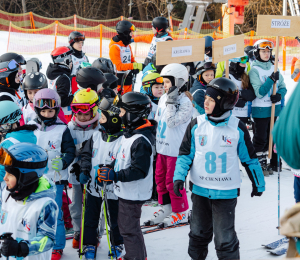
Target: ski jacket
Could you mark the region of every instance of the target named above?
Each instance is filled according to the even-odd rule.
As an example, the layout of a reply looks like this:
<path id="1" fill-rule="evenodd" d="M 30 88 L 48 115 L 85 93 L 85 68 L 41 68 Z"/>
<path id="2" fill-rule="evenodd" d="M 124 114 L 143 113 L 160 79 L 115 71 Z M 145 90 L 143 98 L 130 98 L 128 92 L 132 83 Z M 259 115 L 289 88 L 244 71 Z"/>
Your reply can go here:
<path id="1" fill-rule="evenodd" d="M 171 104 L 166 105 L 165 103 L 167 99 L 167 93 L 160 98 L 156 114 L 155 119 L 158 123 L 157 133 L 156 138 L 156 147 L 157 153 L 164 155 L 173 157 L 177 157 L 178 155 L 180 144 L 184 135 L 186 128 L 190 121 L 192 117 L 193 112 L 193 108 L 192 103 L 185 93 L 183 93 L 178 97 L 179 105 L 175 105 Z"/>
<path id="2" fill-rule="evenodd" d="M 32 121 L 37 118 L 37 115 L 34 110 L 33 103 L 30 102 L 26 104 L 22 109 L 23 114 L 21 116 L 20 125 L 24 125 L 29 123 L 28 122 Z M 66 124 L 67 124 L 64 113 L 60 107 L 60 110 L 58 116 L 59 119 Z"/>
<path id="3" fill-rule="evenodd" d="M 197 80 L 194 80 L 192 87 L 189 92 L 192 94 L 193 98 L 193 102 L 192 103 L 194 104 L 196 111 L 197 109 L 198 114 L 205 114 L 204 105 L 205 95 L 207 87 L 207 86 L 202 84 L 202 83 Z"/>
<path id="4" fill-rule="evenodd" d="M 6 100 L 15 102 L 20 108 L 21 110 L 22 106 L 22 98 L 18 95 L 17 91 L 4 85 L 0 85 L 0 101 L 2 101 Z"/>
<path id="5" fill-rule="evenodd" d="M 221 61 L 223 62 L 219 62 L 217 65 L 216 74 L 215 73 L 215 78 L 223 77 L 223 75 L 225 72 L 225 61 Z M 247 62 L 247 66 L 246 73 L 248 74 L 251 68 L 251 66 L 249 62 Z"/>
<path id="6" fill-rule="evenodd" d="M 134 130 L 125 129 L 124 134 L 121 140 L 121 145 L 118 150 L 115 163 L 114 170 L 117 173 L 118 179 L 114 186 L 114 192 L 118 197 L 133 203 L 142 203 L 151 197 L 153 185 L 153 147 L 155 143 L 155 132 L 157 124 L 152 119 L 151 121 L 147 120 L 144 125 L 141 126 Z"/>
<path id="7" fill-rule="evenodd" d="M 173 181 L 180 180 L 184 181 L 190 169 L 190 188 L 192 192 L 198 195 L 212 199 L 229 199 L 236 198 L 239 194 L 240 182 L 241 184 L 239 165 L 239 158 L 245 168 L 253 186 L 257 187 L 258 192 L 263 192 L 265 188 L 264 176 L 256 155 L 249 133 L 246 127 L 240 120 L 233 116 L 229 116 L 224 120 L 217 123 L 212 121 L 205 115 L 201 115 L 191 121 L 188 126 L 180 147 L 179 155 L 177 159 Z"/>
<path id="8" fill-rule="evenodd" d="M 45 171 L 45 176 L 56 184 L 68 184 L 68 167 L 73 161 L 75 157 L 75 150 L 76 150 L 73 138 L 67 125 L 58 119 L 53 125 L 49 126 L 42 127 L 36 118 L 34 121 L 30 121 L 29 124 L 34 124 L 38 126 L 38 129 L 33 132 L 37 138 L 37 142 L 36 144 L 40 146 L 48 152 L 48 165 Z M 63 162 L 63 168 L 61 172 L 56 172 L 52 169 L 51 160 L 56 158 L 57 156 L 61 158 Z"/>
<path id="9" fill-rule="evenodd" d="M 7 149 L 11 146 L 15 144 L 20 142 L 24 142 L 36 144 L 37 140 L 35 136 L 33 131 L 37 129 L 37 127 L 32 125 L 25 125 L 20 127 L 19 127 L 10 131 L 10 132 L 6 134 L 5 139 L 0 143 L 0 147 L 6 148 Z M 0 182 L 2 182 L 5 175 L 5 167 L 2 165 L 0 165 Z"/>
<path id="10" fill-rule="evenodd" d="M 40 177 L 38 187 L 35 192 L 30 195 L 22 201 L 17 201 L 10 197 L 9 193 L 6 189 L 6 184 L 3 182 L 1 186 L 1 209 L 0 234 L 7 232 L 11 232 L 13 238 L 20 242 L 21 241 L 26 243 L 29 248 L 29 254 L 24 260 L 47 260 L 51 258 L 52 251 L 55 241 L 58 207 L 55 201 L 55 197 L 56 189 L 54 185 L 43 177 Z"/>
<path id="11" fill-rule="evenodd" d="M 76 177 L 74 173 L 70 173 L 73 164 L 78 162 L 79 164 L 81 163 L 77 161 L 80 161 L 82 149 L 83 149 L 84 145 L 88 139 L 90 139 L 94 132 L 98 131 L 99 129 L 99 123 L 95 129 L 93 129 L 93 124 L 88 126 L 85 128 L 82 127 L 75 122 L 73 117 L 73 119 L 68 123 L 68 127 L 70 131 L 72 138 L 73 138 L 76 149 L 76 156 L 74 160 L 70 166 L 68 167 L 69 177 L 69 183 L 77 185 L 81 184 L 76 180 Z"/>
<path id="12" fill-rule="evenodd" d="M 71 108 L 70 107 L 70 103 L 71 105 L 73 99 L 71 83 L 70 75 L 71 71 L 68 69 L 60 65 L 50 63 L 47 69 L 46 74 L 49 80 L 49 88 L 56 90 L 61 99 L 61 106 L 63 110 L 65 115 L 69 115 L 72 114 Z"/>
<path id="13" fill-rule="evenodd" d="M 253 87 L 256 97 L 252 103 L 252 118 L 267 118 L 271 116 L 271 109 L 272 103 L 270 97 L 273 92 L 273 86 L 274 82 L 268 77 L 274 72 L 274 66 L 271 61 L 267 62 L 261 62 L 256 60 L 252 63 L 252 67 L 249 73 L 250 82 Z M 283 76 L 279 73 L 279 79 L 277 83 L 277 89 L 276 93 L 280 94 L 283 100 L 287 91 Z M 275 117 L 279 116 L 281 109 L 281 103 L 280 101 L 275 104 Z"/>

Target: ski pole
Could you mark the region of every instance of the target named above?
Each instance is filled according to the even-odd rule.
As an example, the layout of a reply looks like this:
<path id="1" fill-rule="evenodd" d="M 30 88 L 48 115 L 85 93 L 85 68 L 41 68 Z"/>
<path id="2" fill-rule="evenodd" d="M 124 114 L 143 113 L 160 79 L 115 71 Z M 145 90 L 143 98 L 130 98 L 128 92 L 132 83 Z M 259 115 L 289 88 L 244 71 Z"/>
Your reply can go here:
<path id="1" fill-rule="evenodd" d="M 106 210 L 106 205 L 108 209 L 109 208 L 107 200 L 106 191 L 106 187 L 107 183 L 105 182 L 104 181 L 102 192 L 103 205 L 105 221 L 105 226 L 106 230 L 107 238 L 110 254 L 111 260 L 113 260 L 113 257 L 110 242 L 108 231 L 108 223 L 111 228 L 111 226 L 109 210 L 110 209 Z M 117 260 L 117 256 L 115 246 L 113 234 L 112 230 L 109 231 L 111 231 L 110 233 L 112 240 L 112 242 L 114 249 L 115 256 L 116 260 Z M 108 219 L 107 217 L 108 214 Z"/>
<path id="2" fill-rule="evenodd" d="M 81 224 L 80 241 L 80 246 L 79 251 L 78 249 L 80 259 L 82 259 L 83 252 L 82 251 L 83 247 L 83 243 L 84 227 L 85 211 L 85 206 L 86 190 L 86 184 L 85 184 L 83 189 L 82 204 L 82 209 L 81 220 Z"/>
<path id="3" fill-rule="evenodd" d="M 280 157 L 278 153 L 278 150 L 277 152 L 277 163 L 278 179 L 278 233 L 280 236 Z"/>

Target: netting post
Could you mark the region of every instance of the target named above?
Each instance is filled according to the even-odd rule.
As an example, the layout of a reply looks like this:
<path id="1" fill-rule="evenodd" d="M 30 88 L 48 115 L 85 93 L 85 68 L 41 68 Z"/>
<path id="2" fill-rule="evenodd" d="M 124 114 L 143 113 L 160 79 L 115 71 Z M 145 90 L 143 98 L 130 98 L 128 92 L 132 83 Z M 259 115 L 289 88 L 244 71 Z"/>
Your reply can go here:
<path id="1" fill-rule="evenodd" d="M 282 37 L 282 41 L 283 55 L 283 71 L 286 71 L 286 37 Z"/>
<path id="2" fill-rule="evenodd" d="M 77 18 L 75 13 L 74 15 L 74 30 L 78 29 L 77 28 Z"/>
<path id="3" fill-rule="evenodd" d="M 10 20 L 9 29 L 8 41 L 7 46 L 7 51 L 8 53 L 10 39 L 11 27 L 11 22 Z"/>
<path id="4" fill-rule="evenodd" d="M 123 15 L 122 17 L 121 15 L 121 21 L 125 20 L 124 19 Z"/>
<path id="5" fill-rule="evenodd" d="M 172 16 L 170 16 L 169 20 L 171 31 L 172 33 L 173 31 L 173 27 L 172 20 Z"/>
<path id="6" fill-rule="evenodd" d="M 213 32 L 213 36 L 212 36 L 215 41 L 216 39 L 216 34 L 214 30 Z"/>
<path id="7" fill-rule="evenodd" d="M 30 19 L 31 25 L 31 29 L 36 29 L 35 26 L 33 15 L 32 11 L 31 13 L 30 11 Z"/>
<path id="8" fill-rule="evenodd" d="M 254 32 L 255 31 L 251 30 L 250 37 L 250 46 L 253 46 L 253 40 Z"/>
<path id="9" fill-rule="evenodd" d="M 102 32 L 103 28 L 103 26 L 104 25 L 100 24 L 100 57 L 102 57 L 102 36 L 103 30 Z"/>
<path id="10" fill-rule="evenodd" d="M 187 27 L 185 27 L 184 35 L 184 39 L 188 38 L 187 37 Z"/>
<path id="11" fill-rule="evenodd" d="M 55 21 L 55 37 L 54 50 L 56 47 L 57 41 L 57 37 L 58 25 L 58 21 Z"/>
<path id="12" fill-rule="evenodd" d="M 218 30 L 221 31 L 221 20 L 219 18 L 218 21 L 219 25 Z"/>

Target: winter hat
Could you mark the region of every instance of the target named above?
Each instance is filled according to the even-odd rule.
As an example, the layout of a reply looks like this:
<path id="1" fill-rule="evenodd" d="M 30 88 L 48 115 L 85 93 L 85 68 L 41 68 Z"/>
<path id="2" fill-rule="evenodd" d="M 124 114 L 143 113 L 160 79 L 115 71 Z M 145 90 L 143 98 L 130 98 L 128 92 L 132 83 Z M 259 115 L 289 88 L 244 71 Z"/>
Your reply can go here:
<path id="1" fill-rule="evenodd" d="M 213 111 L 210 115 L 215 116 L 220 116 L 224 113 L 221 112 L 220 105 L 221 101 L 224 96 L 223 94 L 214 88 L 212 87 L 207 87 L 206 91 L 206 95 L 214 99 L 216 103 L 216 104 Z"/>

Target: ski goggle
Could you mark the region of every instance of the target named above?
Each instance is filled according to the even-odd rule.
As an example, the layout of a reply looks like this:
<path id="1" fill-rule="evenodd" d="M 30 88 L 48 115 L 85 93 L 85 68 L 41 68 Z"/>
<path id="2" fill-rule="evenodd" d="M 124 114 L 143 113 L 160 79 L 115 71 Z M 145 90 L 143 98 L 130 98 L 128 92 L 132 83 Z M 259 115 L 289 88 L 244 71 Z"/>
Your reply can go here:
<path id="1" fill-rule="evenodd" d="M 242 56 L 244 57 L 233 58 L 228 61 L 239 63 L 238 62 L 242 64 L 246 64 L 248 62 L 249 58 L 248 56 Z"/>
<path id="2" fill-rule="evenodd" d="M 79 112 L 86 113 L 92 110 L 92 108 L 96 106 L 95 102 L 94 104 L 90 105 L 92 104 L 71 104 L 71 110 L 75 113 L 77 114 Z"/>
<path id="3" fill-rule="evenodd" d="M 37 107 L 41 109 L 45 108 L 52 109 L 59 107 L 58 102 L 56 100 L 52 99 L 38 99 L 40 100 L 36 100 L 35 105 Z"/>
<path id="4" fill-rule="evenodd" d="M 120 109 L 114 106 L 113 107 L 112 101 L 112 97 L 111 99 L 107 99 L 104 97 L 101 101 L 99 107 L 99 109 L 107 112 L 110 114 L 118 114 L 120 113 Z"/>
<path id="5" fill-rule="evenodd" d="M 16 62 L 20 65 L 26 65 L 26 61 L 24 57 L 22 55 L 18 55 L 15 59 Z"/>
<path id="6" fill-rule="evenodd" d="M 84 35 L 82 36 L 78 36 L 74 38 L 74 42 L 86 41 L 85 40 L 85 36 Z"/>
<path id="7" fill-rule="evenodd" d="M 260 43 L 257 47 L 259 49 L 264 49 L 269 48 L 271 51 L 274 47 L 274 46 L 273 42 L 269 41 L 264 42 Z"/>
<path id="8" fill-rule="evenodd" d="M 122 103 L 122 100 L 121 95 L 117 94 L 113 101 L 113 105 L 117 107 L 121 107 Z"/>
<path id="9" fill-rule="evenodd" d="M 12 157 L 8 152 L 9 151 L 5 150 L 2 146 L 0 149 L 0 164 L 4 166 L 12 166 L 13 162 L 13 158 Z"/>
<path id="10" fill-rule="evenodd" d="M 151 80 L 143 82 L 142 83 L 143 86 L 150 84 L 163 84 L 163 77 L 158 77 L 158 78 Z"/>
<path id="11" fill-rule="evenodd" d="M 136 31 L 136 29 L 134 25 L 132 24 L 131 28 L 130 26 L 130 31 L 132 31 L 132 32 Z"/>
<path id="12" fill-rule="evenodd" d="M 72 56 L 68 54 L 69 55 L 64 55 L 58 56 L 58 57 L 54 59 L 55 63 L 63 63 L 67 65 L 69 65 L 72 61 Z"/>
<path id="13" fill-rule="evenodd" d="M 17 69 L 19 69 L 19 64 L 14 60 L 10 60 L 12 61 L 4 62 L 0 63 L 0 73 L 5 72 L 9 70 L 12 70 L 10 71 Z"/>

